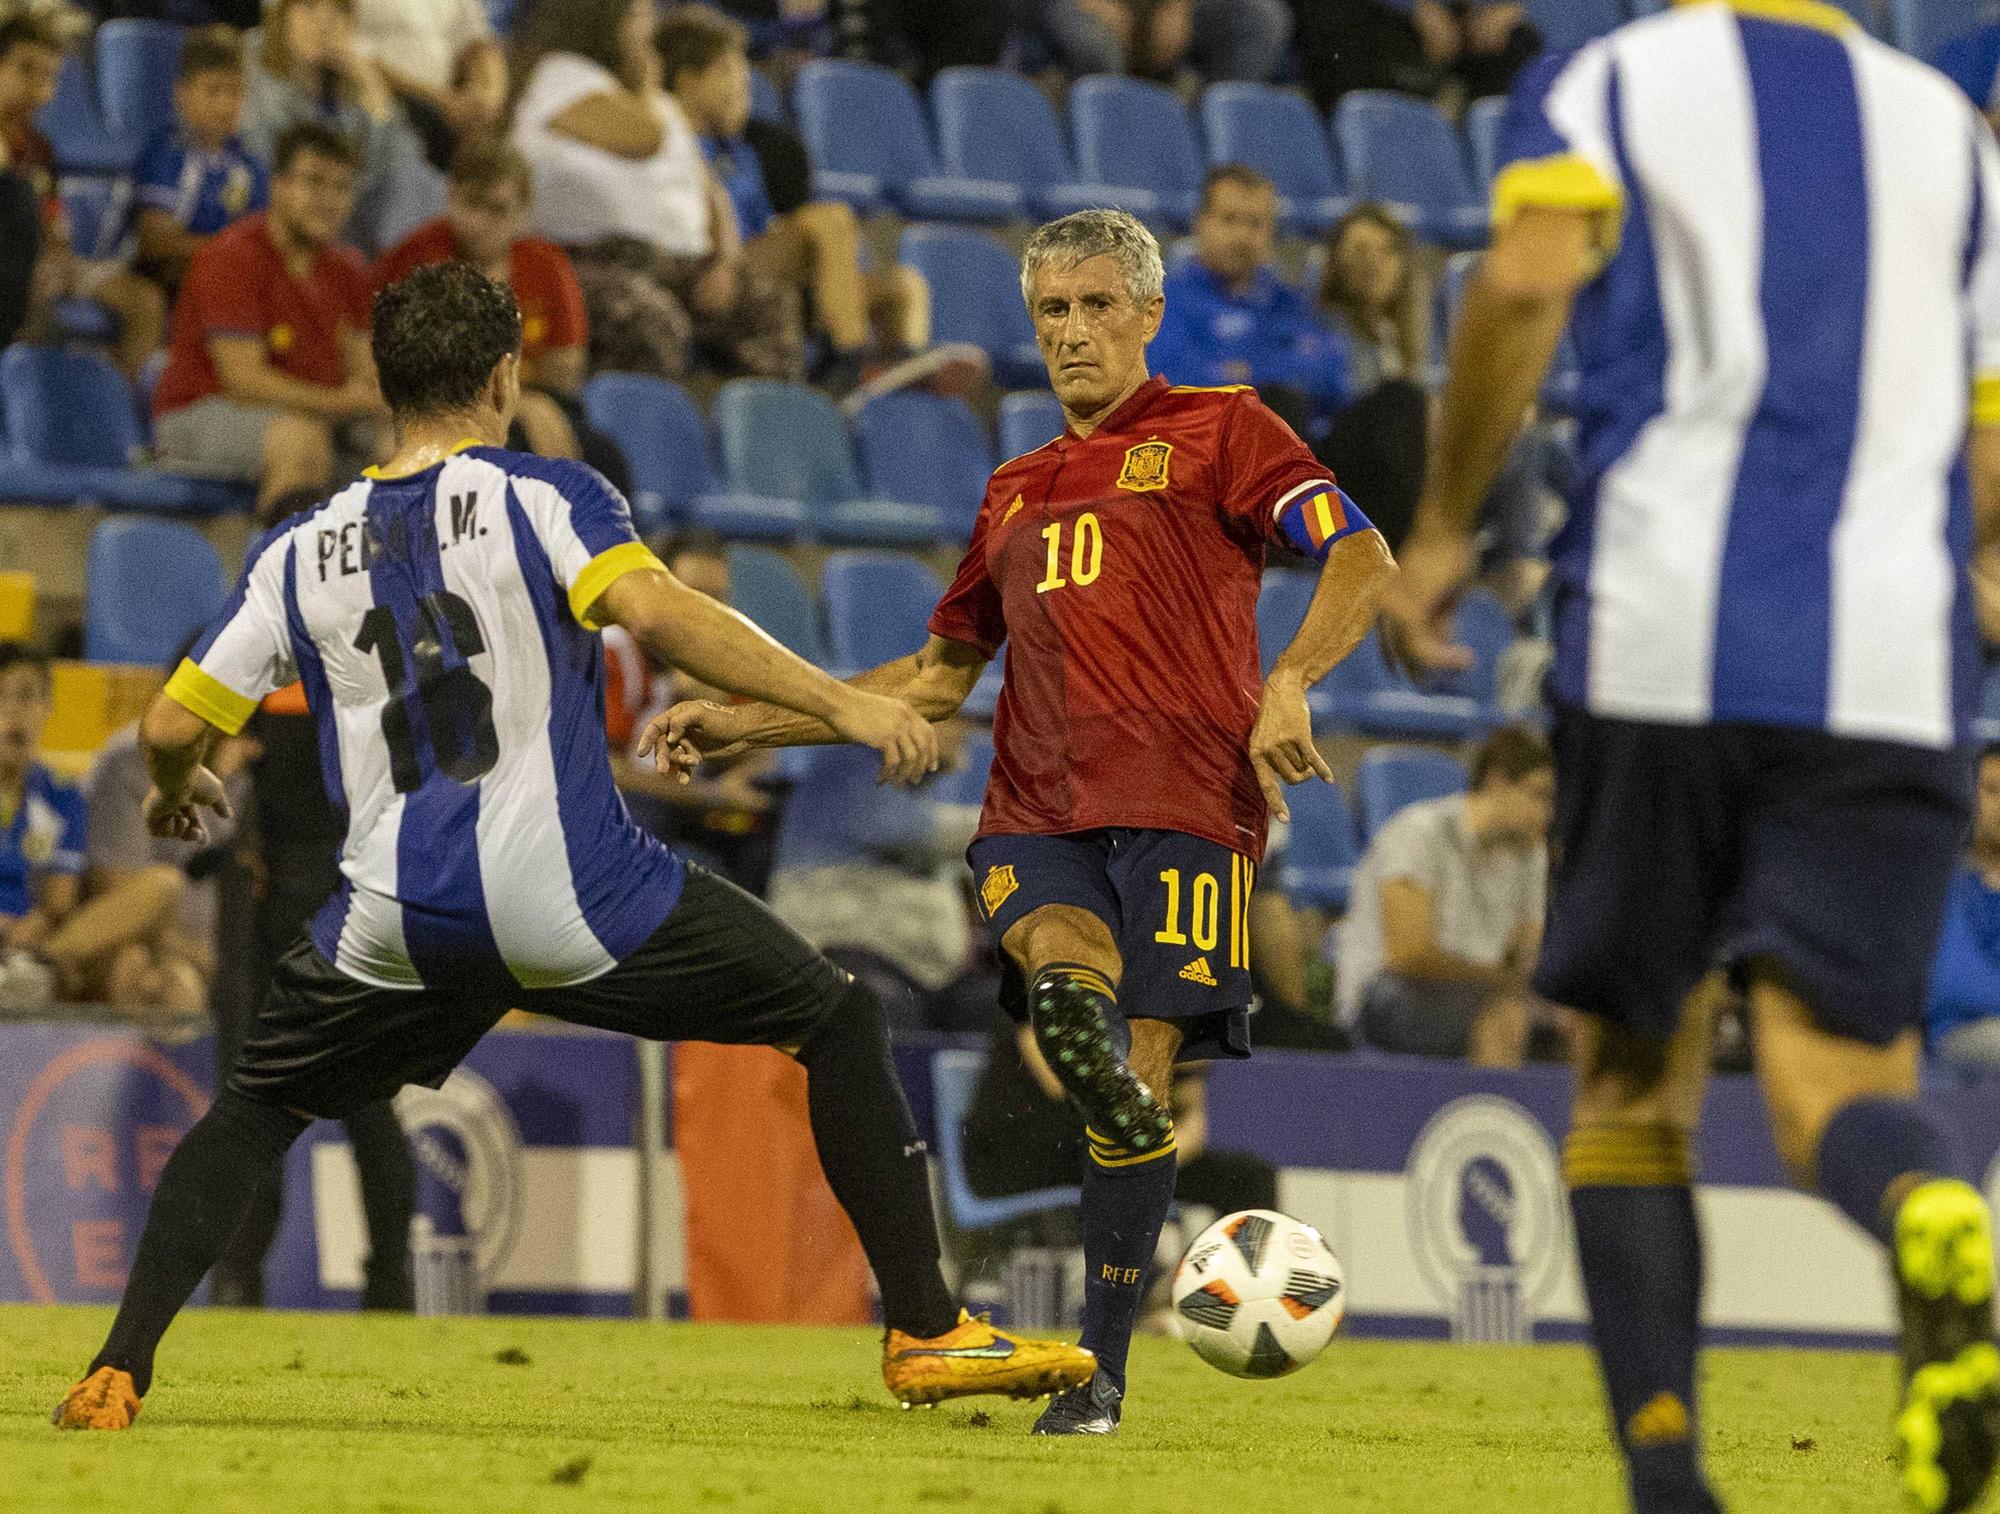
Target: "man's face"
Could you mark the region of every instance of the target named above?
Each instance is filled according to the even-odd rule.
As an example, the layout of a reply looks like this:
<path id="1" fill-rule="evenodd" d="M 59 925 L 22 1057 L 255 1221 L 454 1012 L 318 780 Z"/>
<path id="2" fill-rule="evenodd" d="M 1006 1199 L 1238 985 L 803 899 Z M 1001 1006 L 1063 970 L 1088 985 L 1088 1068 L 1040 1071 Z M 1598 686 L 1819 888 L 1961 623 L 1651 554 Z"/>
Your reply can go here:
<path id="1" fill-rule="evenodd" d="M 290 235 L 316 246 L 336 241 L 351 214 L 356 196 L 356 173 L 346 165 L 308 150 L 297 153 L 288 168 L 272 180 L 271 211 L 274 220 Z"/>
<path id="2" fill-rule="evenodd" d="M 0 673 L 0 764 L 17 770 L 39 757 L 44 728 L 51 712 L 50 691 L 43 672 L 34 666 L 18 663 Z"/>
<path id="3" fill-rule="evenodd" d="M 725 604 L 729 602 L 731 585 L 727 558 L 706 553 L 689 551 L 677 554 L 668 565 L 671 572 L 689 587 Z"/>
<path id="4" fill-rule="evenodd" d="M 1552 820 L 1556 778 L 1552 769 L 1544 767 L 1530 772 L 1517 779 L 1490 777 L 1487 787 L 1497 838 L 1520 846 L 1532 846 L 1545 841 Z"/>
<path id="5" fill-rule="evenodd" d="M 520 186 L 511 179 L 503 179 L 491 185 L 480 187 L 453 184 L 449 190 L 447 212 L 461 255 L 474 265 L 489 266 L 502 262 L 523 230 L 527 208 Z"/>
<path id="6" fill-rule="evenodd" d="M 209 69 L 179 81 L 175 87 L 176 108 L 190 135 L 201 142 L 217 147 L 237 132 L 244 94 L 244 77 L 240 72 L 230 69 Z"/>
<path id="7" fill-rule="evenodd" d="M 1145 347 L 1158 331 L 1165 300 L 1156 295 L 1142 306 L 1134 301 L 1114 257 L 1102 253 L 1068 267 L 1045 262 L 1036 273 L 1030 293 L 1030 311 L 1052 388 L 1067 411 L 1091 417 L 1102 412 L 1143 372 Z"/>
<path id="8" fill-rule="evenodd" d="M 1225 181 L 1213 185 L 1206 204 L 1198 213 L 1193 227 L 1197 260 L 1218 276 L 1231 283 L 1246 279 L 1271 258 L 1274 243 L 1277 201 L 1275 191 L 1265 186 L 1251 187 Z"/>
<path id="9" fill-rule="evenodd" d="M 751 113 L 751 87 L 749 63 L 742 52 L 730 51 L 713 61 L 708 67 L 697 72 L 682 72 L 675 81 L 674 94 L 700 133 L 732 139 L 741 133 Z"/>
<path id="10" fill-rule="evenodd" d="M 14 44 L 0 60 L 0 123 L 15 130 L 28 125 L 36 114 L 54 98 L 62 56 L 54 49 L 26 42 Z"/>
<path id="11" fill-rule="evenodd" d="M 1979 765 L 1976 802 L 1975 842 L 1983 850 L 2000 852 L 2000 754 L 1983 758 Z"/>

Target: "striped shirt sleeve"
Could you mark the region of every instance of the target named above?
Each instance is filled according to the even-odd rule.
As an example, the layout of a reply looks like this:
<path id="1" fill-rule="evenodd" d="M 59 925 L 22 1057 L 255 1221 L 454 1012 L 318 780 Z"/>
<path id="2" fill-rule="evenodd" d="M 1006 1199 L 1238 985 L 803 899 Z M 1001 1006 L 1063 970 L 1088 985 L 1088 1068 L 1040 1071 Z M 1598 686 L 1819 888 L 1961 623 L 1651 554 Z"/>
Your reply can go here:
<path id="1" fill-rule="evenodd" d="M 509 456 L 515 491 L 565 593 L 573 616 L 588 629 L 599 630 L 603 625 L 589 613 L 613 583 L 631 571 L 664 567 L 637 535 L 626 499 L 600 474 L 582 463 L 550 461 L 524 475 L 522 469 L 535 467 L 532 460 Z"/>
<path id="2" fill-rule="evenodd" d="M 1522 71 L 1508 99 L 1499 130 L 1491 214 L 1496 231 L 1530 206 L 1601 213 L 1603 245 L 1608 252 L 1614 245 L 1625 194 L 1613 141 L 1613 53 L 1599 41 L 1571 53 L 1546 56 Z"/>
<path id="3" fill-rule="evenodd" d="M 297 679 L 286 608 L 284 579 L 290 550 L 288 533 L 253 542 L 242 578 L 222 610 L 169 679 L 165 693 L 193 713 L 230 735 L 238 733 L 265 696 Z"/>

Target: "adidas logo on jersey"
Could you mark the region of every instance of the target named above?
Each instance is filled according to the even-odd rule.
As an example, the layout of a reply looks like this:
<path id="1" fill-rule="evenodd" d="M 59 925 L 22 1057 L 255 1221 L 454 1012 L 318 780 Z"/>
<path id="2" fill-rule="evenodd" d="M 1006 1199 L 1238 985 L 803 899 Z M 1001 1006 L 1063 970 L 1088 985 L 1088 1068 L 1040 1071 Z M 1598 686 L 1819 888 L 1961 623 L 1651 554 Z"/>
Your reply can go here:
<path id="1" fill-rule="evenodd" d="M 1217 987 L 1217 982 L 1204 955 L 1182 968 L 1178 975 L 1182 979 L 1209 987 Z"/>

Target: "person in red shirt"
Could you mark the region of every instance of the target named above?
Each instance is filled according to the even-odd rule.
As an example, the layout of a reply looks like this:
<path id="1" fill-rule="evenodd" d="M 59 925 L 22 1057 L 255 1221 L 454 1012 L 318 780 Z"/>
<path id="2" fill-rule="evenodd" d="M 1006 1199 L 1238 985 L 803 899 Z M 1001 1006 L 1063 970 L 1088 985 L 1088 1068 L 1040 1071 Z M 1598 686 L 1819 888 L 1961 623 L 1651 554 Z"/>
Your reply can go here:
<path id="1" fill-rule="evenodd" d="M 580 457 L 578 396 L 584 377 L 588 330 L 583 297 L 567 255 L 554 243 L 522 235 L 530 207 L 532 173 L 521 152 L 503 137 L 471 138 L 454 154 L 448 176 L 447 213 L 423 224 L 378 260 L 373 274 L 377 288 L 387 287 L 418 267 L 460 258 L 513 289 L 523 321 L 522 396 L 517 419 L 525 449 L 546 457 Z"/>
<path id="2" fill-rule="evenodd" d="M 1009 1000 L 1089 1124 L 1082 1213 L 1087 1282 L 1083 1342 L 1098 1355 L 1094 1382 L 1057 1398 L 1036 1424 L 1037 1434 L 1112 1433 L 1120 1418 L 1128 1341 L 1175 1182 L 1173 1127 L 1164 1097 L 1175 1059 L 1248 1054 L 1248 898 L 1271 814 L 1286 817 L 1285 784 L 1332 776 L 1314 745 L 1305 694 L 1367 634 L 1395 567 L 1385 543 L 1300 439 L 1246 387 L 1187 388 L 1148 374 L 1145 353 L 1165 310 L 1158 243 L 1127 213 L 1090 209 L 1041 227 L 1024 254 L 1024 294 L 1067 426 L 1064 436 L 995 470 L 958 576 L 934 612 L 923 650 L 858 677 L 859 686 L 904 697 L 933 721 L 953 715 L 1004 641 L 1009 655 L 994 730 L 996 757 L 970 859 L 983 908 L 1015 977 Z M 689 752 L 837 740 L 824 725 L 761 706 L 677 705 L 649 727 L 650 747 L 665 764 L 684 767 Z M 1274 542 L 1321 563 L 1319 586 L 1298 635 L 1262 678 L 1254 612 L 1268 546 Z"/>
<path id="3" fill-rule="evenodd" d="M 351 143 L 326 127 L 301 121 L 278 137 L 269 211 L 244 218 L 213 237 L 192 259 L 174 313 L 168 361 L 154 393 L 155 429 L 163 466 L 174 472 L 258 483 L 260 511 L 297 492 L 317 494 L 379 457 L 386 415 L 369 350 L 371 285 L 361 257 L 335 242 L 353 206 L 360 158 Z"/>

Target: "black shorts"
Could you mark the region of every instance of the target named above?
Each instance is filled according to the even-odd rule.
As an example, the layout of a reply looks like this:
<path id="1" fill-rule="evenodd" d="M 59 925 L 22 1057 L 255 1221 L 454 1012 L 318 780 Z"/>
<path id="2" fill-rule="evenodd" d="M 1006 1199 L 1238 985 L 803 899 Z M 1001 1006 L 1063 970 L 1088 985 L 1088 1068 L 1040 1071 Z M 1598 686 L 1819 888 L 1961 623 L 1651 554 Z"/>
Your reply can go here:
<path id="1" fill-rule="evenodd" d="M 1249 1055 L 1248 1011 L 1251 1000 L 1248 905 L 1256 870 L 1248 858 L 1215 841 L 1172 830 L 1107 828 L 1060 835 L 990 835 L 974 841 L 967 852 L 981 906 L 997 937 L 1041 905 L 1061 904 L 1083 909 L 1106 923 L 1122 960 L 1118 1003 L 1126 1016 L 1177 1021 L 1183 1029 L 1182 1060 Z M 1026 1019 L 1025 987 L 1017 967 L 1003 954 L 1003 1007 L 1018 1020 Z"/>
<path id="2" fill-rule="evenodd" d="M 1563 708 L 1553 729 L 1557 777 L 1548 921 L 1534 988 L 1545 997 L 1658 1039 L 1671 1035 L 1688 992 L 1712 968 L 1770 971 L 1803 997 L 1826 1030 L 1879 1046 L 1920 1024 L 1944 903 L 1969 828 L 1972 756 L 1799 729 L 1747 725 L 1677 726 L 1609 719 Z"/>
<path id="3" fill-rule="evenodd" d="M 494 996 L 435 987 L 396 991 L 359 982 L 327 962 L 303 935 L 282 958 L 228 1078 L 228 1086 L 265 1101 L 329 1118 L 394 1093 L 405 1084 L 437 1086 L 508 1009 L 517 1008 L 575 1023 L 653 1039 L 772 1045 L 794 1050 L 812 1038 L 851 980 L 744 891 L 691 863 L 680 903 L 647 941 L 610 971 L 583 984 Z"/>

